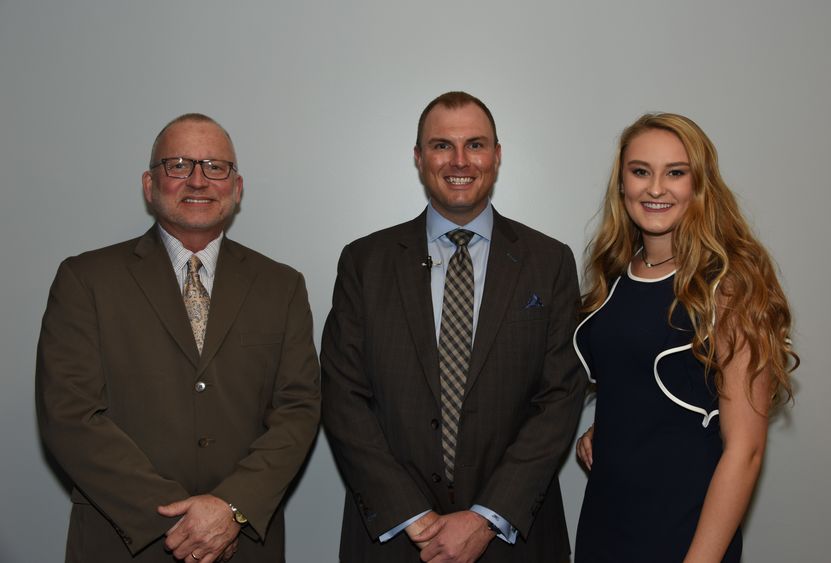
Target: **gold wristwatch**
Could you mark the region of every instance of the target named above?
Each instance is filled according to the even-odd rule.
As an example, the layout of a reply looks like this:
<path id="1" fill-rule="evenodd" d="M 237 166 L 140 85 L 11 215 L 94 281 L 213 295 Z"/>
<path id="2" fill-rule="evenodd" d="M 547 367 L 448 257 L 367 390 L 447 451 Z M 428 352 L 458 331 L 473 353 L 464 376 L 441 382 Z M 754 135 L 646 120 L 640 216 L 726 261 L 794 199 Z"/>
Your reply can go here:
<path id="1" fill-rule="evenodd" d="M 248 522 L 248 520 L 244 514 L 233 504 L 229 503 L 229 506 L 232 511 L 234 521 L 240 525 L 245 526 Z"/>

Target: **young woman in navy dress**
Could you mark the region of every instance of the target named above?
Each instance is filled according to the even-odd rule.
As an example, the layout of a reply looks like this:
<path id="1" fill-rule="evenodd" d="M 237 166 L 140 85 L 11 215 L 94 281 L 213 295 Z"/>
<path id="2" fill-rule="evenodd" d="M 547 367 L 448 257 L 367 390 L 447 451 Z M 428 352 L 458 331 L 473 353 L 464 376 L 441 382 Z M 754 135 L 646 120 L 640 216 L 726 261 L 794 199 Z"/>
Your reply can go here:
<path id="1" fill-rule="evenodd" d="M 576 563 L 620 562 L 739 562 L 741 554 L 741 524 L 757 480 L 765 449 L 769 410 L 779 399 L 791 396 L 790 373 L 799 361 L 790 345 L 791 314 L 768 254 L 753 235 L 719 172 L 716 150 L 702 130 L 688 118 L 673 114 L 645 114 L 622 133 L 604 204 L 602 222 L 590 248 L 583 310 L 586 316 L 575 333 L 574 344 L 596 388 L 595 422 L 577 441 L 577 455 L 590 472 L 577 532 Z"/>

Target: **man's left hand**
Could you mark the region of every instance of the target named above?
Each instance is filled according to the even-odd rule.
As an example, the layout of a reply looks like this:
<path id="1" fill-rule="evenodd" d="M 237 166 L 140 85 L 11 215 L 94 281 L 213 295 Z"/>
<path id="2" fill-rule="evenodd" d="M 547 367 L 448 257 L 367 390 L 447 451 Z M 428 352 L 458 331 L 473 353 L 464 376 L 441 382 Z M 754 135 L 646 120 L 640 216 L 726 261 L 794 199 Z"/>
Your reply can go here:
<path id="1" fill-rule="evenodd" d="M 417 535 L 412 538 L 415 543 L 430 542 L 421 552 L 421 561 L 435 563 L 445 562 L 460 563 L 472 563 L 480 557 L 496 534 L 488 528 L 487 520 L 478 514 L 471 511 L 462 511 L 439 516 L 437 520 Z"/>
<path id="2" fill-rule="evenodd" d="M 234 521 L 232 511 L 227 503 L 212 495 L 200 495 L 159 507 L 157 512 L 167 517 L 182 516 L 166 533 L 165 547 L 170 550 L 177 559 L 194 562 L 212 563 L 228 555 L 225 550 L 237 539 L 241 526 Z"/>

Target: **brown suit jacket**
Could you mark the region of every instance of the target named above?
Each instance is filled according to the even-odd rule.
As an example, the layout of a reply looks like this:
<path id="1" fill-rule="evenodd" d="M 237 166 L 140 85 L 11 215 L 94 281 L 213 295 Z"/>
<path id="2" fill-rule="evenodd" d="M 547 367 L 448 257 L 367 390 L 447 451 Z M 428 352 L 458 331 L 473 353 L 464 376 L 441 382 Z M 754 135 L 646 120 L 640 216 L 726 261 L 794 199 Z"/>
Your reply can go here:
<path id="1" fill-rule="evenodd" d="M 271 562 L 283 559 L 283 519 L 280 501 L 305 458 L 316 433 L 319 414 L 319 369 L 312 338 L 312 318 L 302 275 L 226 238 L 219 253 L 203 354 L 199 355 L 170 261 L 155 225 L 143 237 L 71 258 L 62 263 L 50 291 L 38 347 L 36 385 L 37 409 L 43 441 L 75 484 L 66 556 L 68 561 L 118 561 L 171 562 L 174 558 L 163 550 L 163 534 L 176 521 L 157 515 L 156 506 L 208 492 L 236 505 L 249 519 L 234 562 Z"/>
<path id="2" fill-rule="evenodd" d="M 578 286 L 574 260 L 568 246 L 495 213 L 486 279 L 466 387 L 456 455 L 454 503 L 443 474 L 438 356 L 431 300 L 429 269 L 423 266 L 427 253 L 424 213 L 415 220 L 373 234 L 347 245 L 341 256 L 331 312 L 324 328 L 321 358 L 323 377 L 323 420 L 332 449 L 348 488 L 341 539 L 342 562 L 418 562 L 418 552 L 404 532 L 382 545 L 377 537 L 427 508 L 445 514 L 479 504 L 496 511 L 518 529 L 521 536 L 513 547 L 499 539 L 492 541 L 481 561 L 553 562 L 568 559 L 569 547 L 558 481 L 554 477 L 573 436 L 582 403 L 585 378 L 570 342 L 577 319 Z M 532 306 L 535 294 L 543 306 Z"/>

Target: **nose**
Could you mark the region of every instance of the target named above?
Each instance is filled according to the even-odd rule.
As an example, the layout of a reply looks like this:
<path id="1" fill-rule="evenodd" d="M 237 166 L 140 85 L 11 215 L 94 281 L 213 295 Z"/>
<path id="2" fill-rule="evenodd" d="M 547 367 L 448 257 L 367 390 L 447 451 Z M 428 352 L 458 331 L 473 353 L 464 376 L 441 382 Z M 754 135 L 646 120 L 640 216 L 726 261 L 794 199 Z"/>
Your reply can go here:
<path id="1" fill-rule="evenodd" d="M 648 195 L 653 198 L 658 198 L 666 192 L 666 190 L 663 184 L 664 180 L 663 176 L 656 175 L 647 190 Z"/>
<path id="2" fill-rule="evenodd" d="M 200 164 L 196 164 L 191 175 L 187 178 L 187 185 L 190 187 L 199 189 L 204 188 L 208 186 L 208 179 L 205 177 Z"/>
<path id="3" fill-rule="evenodd" d="M 458 168 L 462 168 L 467 167 L 468 163 L 467 155 L 463 146 L 455 148 L 452 157 L 452 165 Z"/>

